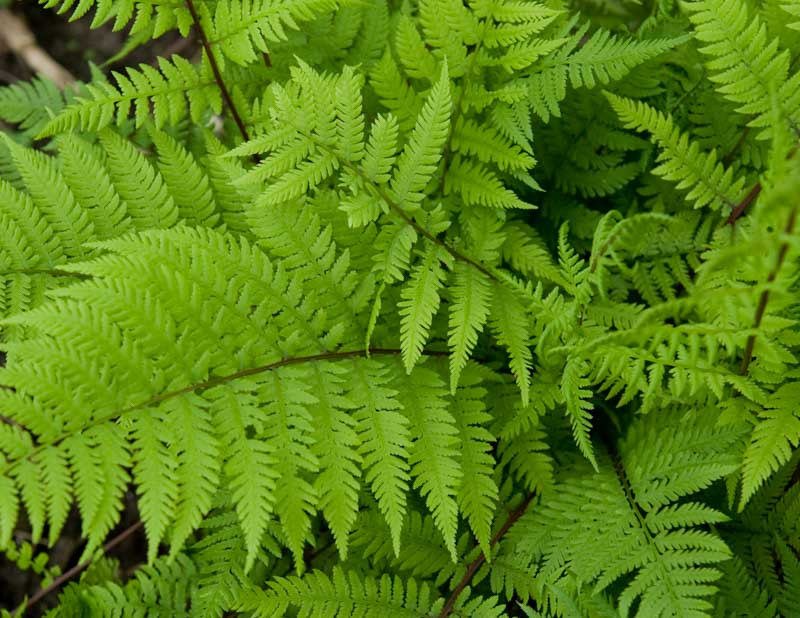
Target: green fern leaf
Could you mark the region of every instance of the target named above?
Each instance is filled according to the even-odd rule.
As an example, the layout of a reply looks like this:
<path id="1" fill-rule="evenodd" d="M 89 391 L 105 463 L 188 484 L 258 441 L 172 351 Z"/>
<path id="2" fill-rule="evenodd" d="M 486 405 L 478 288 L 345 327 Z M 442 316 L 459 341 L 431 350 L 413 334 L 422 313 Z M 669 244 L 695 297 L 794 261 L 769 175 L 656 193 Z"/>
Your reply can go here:
<path id="1" fill-rule="evenodd" d="M 450 349 L 450 382 L 451 392 L 455 393 L 461 373 L 464 368 L 477 341 L 478 336 L 488 317 L 491 304 L 491 283 L 483 273 L 468 265 L 458 263 L 455 267 L 453 290 L 453 300 L 449 314 L 449 335 L 448 342 Z"/>
<path id="2" fill-rule="evenodd" d="M 659 158 L 661 164 L 653 169 L 653 173 L 675 183 L 678 189 L 689 190 L 687 198 L 697 209 L 708 205 L 713 209 L 725 208 L 732 209 L 736 206 L 743 191 L 744 178 L 734 178 L 733 170 L 724 166 L 718 159 L 716 151 L 702 154 L 697 143 L 690 140 L 688 135 L 679 131 L 674 125 L 671 118 L 660 113 L 644 103 L 621 98 L 610 93 L 605 93 L 613 107 L 627 127 L 652 132 L 655 142 L 664 149 Z"/>
<path id="3" fill-rule="evenodd" d="M 456 536 L 458 517 L 457 493 L 463 476 L 458 449 L 458 431 L 455 420 L 448 409 L 448 402 L 441 393 L 446 387 L 438 373 L 422 365 L 408 375 L 402 376 L 399 389 L 405 413 L 409 421 L 413 440 L 410 452 L 410 463 L 415 487 L 425 499 L 452 559 L 456 559 Z"/>
<path id="4" fill-rule="evenodd" d="M 438 166 L 438 160 L 449 134 L 451 107 L 450 85 L 447 67 L 445 64 L 438 80 L 432 89 L 420 113 L 415 126 L 404 149 L 400 155 L 392 177 L 391 186 L 394 199 L 404 210 L 412 212 L 417 209 L 424 196 L 423 192 Z"/>
<path id="5" fill-rule="evenodd" d="M 461 463 L 463 475 L 458 494 L 458 501 L 461 511 L 467 519 L 484 554 L 488 556 L 490 552 L 490 540 L 495 507 L 499 492 L 493 477 L 495 464 L 491 451 L 494 437 L 486 427 L 493 417 L 487 412 L 483 399 L 488 395 L 486 389 L 480 386 L 485 374 L 474 365 L 470 364 L 465 370 L 462 385 L 454 396 L 453 410 L 459 432 L 461 447 Z"/>
<path id="6" fill-rule="evenodd" d="M 444 601 L 432 599 L 430 587 L 426 584 L 419 585 L 413 580 L 403 581 L 398 577 L 393 578 L 386 574 L 379 579 L 368 577 L 336 567 L 331 576 L 316 570 L 302 578 L 298 577 L 274 578 L 266 591 L 254 591 L 243 598 L 238 607 L 243 611 L 255 611 L 257 615 L 278 617 L 286 615 L 290 608 L 296 608 L 304 615 L 329 615 L 333 617 L 374 614 L 392 618 L 423 618 L 439 610 Z"/>
<path id="7" fill-rule="evenodd" d="M 207 406 L 191 401 L 188 397 L 175 400 L 174 408 L 169 412 L 171 422 L 170 433 L 175 437 L 171 445 L 173 449 L 178 445 L 179 453 L 176 464 L 175 472 L 178 488 L 177 498 L 174 508 L 175 518 L 169 533 L 170 543 L 170 555 L 175 556 L 179 553 L 191 533 L 198 528 L 203 518 L 211 509 L 215 493 L 219 485 L 219 458 L 220 444 L 212 425 L 212 416 Z"/>
<path id="8" fill-rule="evenodd" d="M 0 475 L 0 487 L 3 491 L 4 499 L 0 504 L 0 548 L 6 548 L 11 542 L 12 536 L 15 531 L 19 507 L 19 497 L 15 481 L 10 476 Z"/>
<path id="9" fill-rule="evenodd" d="M 401 320 L 401 349 L 406 370 L 410 373 L 421 357 L 424 345 L 427 340 L 432 320 L 438 310 L 440 301 L 439 292 L 445 281 L 445 272 L 442 266 L 443 253 L 439 246 L 429 243 L 426 249 L 423 258 L 413 270 L 410 278 L 403 288 L 399 305 Z"/>
<path id="10" fill-rule="evenodd" d="M 365 157 L 362 163 L 362 168 L 366 177 L 377 184 L 387 184 L 390 178 L 389 173 L 395 161 L 399 126 L 396 119 L 392 114 L 378 116 L 372 124 L 369 140 L 367 144 Z"/>
<path id="11" fill-rule="evenodd" d="M 74 135 L 68 135 L 58 140 L 59 160 L 61 164 L 61 174 L 80 205 L 87 210 L 96 237 L 102 240 L 122 234 L 131 229 L 131 222 L 127 215 L 126 206 L 116 191 L 108 171 L 105 166 L 100 152 L 84 140 Z"/>
<path id="12" fill-rule="evenodd" d="M 504 285 L 495 284 L 490 317 L 490 324 L 498 342 L 506 348 L 510 357 L 510 367 L 521 393 L 523 405 L 527 405 L 530 385 L 530 372 L 532 364 L 532 356 L 529 346 L 529 338 L 528 317 L 524 306 L 516 294 Z"/>
<path id="13" fill-rule="evenodd" d="M 223 444 L 224 470 L 236 509 L 237 517 L 242 530 L 247 553 L 243 570 L 249 573 L 262 547 L 262 541 L 275 509 L 275 493 L 278 477 L 277 469 L 278 457 L 273 443 L 248 436 L 248 428 L 260 413 L 257 400 L 243 388 L 230 386 L 208 391 L 207 396 L 214 399 L 215 420 L 227 443 Z"/>
<path id="14" fill-rule="evenodd" d="M 189 115 L 196 123 L 209 108 L 218 114 L 221 110 L 222 99 L 208 63 L 204 63 L 198 68 L 179 56 L 174 56 L 170 61 L 159 57 L 158 69 L 143 64 L 137 69 L 129 68 L 126 74 L 114 73 L 117 86 L 104 82 L 86 85 L 86 95 L 77 97 L 75 101 L 65 108 L 42 129 L 39 137 L 48 137 L 74 129 L 86 131 L 97 131 L 114 124 L 121 125 L 133 110 L 136 127 L 144 125 L 153 106 L 155 127 L 160 128 L 168 124 L 175 124 Z"/>
<path id="15" fill-rule="evenodd" d="M 7 139 L 6 142 L 11 151 L 15 163 L 35 205 L 60 237 L 67 255 L 71 257 L 78 257 L 85 254 L 84 244 L 92 238 L 94 230 L 87 213 L 83 211 L 72 193 L 58 173 L 53 160 L 43 154 L 30 150 L 26 150 Z"/>
<path id="16" fill-rule="evenodd" d="M 178 496 L 177 464 L 166 443 L 170 434 L 166 431 L 164 415 L 155 413 L 142 414 L 137 420 L 134 430 L 134 446 L 139 454 L 134 465 L 134 473 L 140 494 L 139 509 L 147 532 L 148 548 L 148 561 L 154 560 L 158 552 L 160 544 L 167 532 L 168 527 L 172 521 Z"/>
<path id="17" fill-rule="evenodd" d="M 107 156 L 108 173 L 116 191 L 137 228 L 142 229 L 170 227 L 177 222 L 179 215 L 178 209 L 169 193 L 162 177 L 156 171 L 153 165 L 136 150 L 135 146 L 115 133 L 109 131 L 100 133 L 100 141 Z"/>
<path id="18" fill-rule="evenodd" d="M 401 411 L 402 407 L 397 397 L 399 393 L 390 387 L 391 374 L 388 367 L 374 360 L 355 363 L 353 378 L 353 398 L 358 407 L 355 416 L 361 445 L 358 451 L 362 457 L 366 483 L 370 483 L 380 509 L 389 527 L 395 556 L 400 553 L 400 537 L 406 512 L 409 481 L 409 451 L 411 447 L 410 434 L 407 417 Z"/>
<path id="19" fill-rule="evenodd" d="M 787 50 L 781 50 L 779 40 L 774 37 L 770 42 L 768 30 L 757 15 L 752 15 L 746 5 L 737 0 L 696 0 L 685 5 L 695 29 L 697 39 L 706 45 L 700 49 L 710 58 L 707 63 L 711 74 L 709 78 L 717 84 L 718 91 L 729 100 L 738 105 L 737 112 L 753 117 L 748 125 L 761 130 L 759 136 L 764 139 L 770 135 L 768 128 L 773 121 L 772 109 L 773 93 L 777 96 L 777 103 L 785 119 L 796 135 L 800 130 L 800 107 L 797 99 L 800 94 L 800 73 L 788 78 L 791 53 Z"/>
<path id="20" fill-rule="evenodd" d="M 189 152 L 167 134 L 153 130 L 150 134 L 159 156 L 159 168 L 165 184 L 177 207 L 179 215 L 187 224 L 214 227 L 219 217 L 215 211 L 214 198 L 208 178 Z"/>
<path id="21" fill-rule="evenodd" d="M 81 436 L 74 436 L 65 440 L 64 446 L 69 454 L 74 482 L 75 497 L 82 520 L 82 534 L 89 540 L 83 554 L 90 555 L 104 543 L 106 536 L 118 522 L 125 494 L 131 479 L 128 472 L 131 462 L 126 432 L 117 426 L 102 425 L 88 430 Z"/>
<path id="22" fill-rule="evenodd" d="M 314 366 L 314 375 L 318 402 L 314 407 L 315 444 L 313 450 L 320 464 L 322 470 L 315 482 L 315 489 L 319 499 L 319 506 L 329 524 L 342 560 L 348 556 L 348 538 L 355 522 L 358 509 L 359 478 L 361 461 L 355 450 L 359 442 L 356 430 L 356 422 L 350 411 L 355 405 L 345 397 L 345 375 L 349 372 L 342 366 L 330 363 Z"/>
<path id="23" fill-rule="evenodd" d="M 599 29 L 587 37 L 588 22 L 570 34 L 577 20 L 569 20 L 562 32 L 570 35 L 560 40 L 565 43 L 554 53 L 550 54 L 539 63 L 538 70 L 529 76 L 528 101 L 534 112 L 547 122 L 551 116 L 560 116 L 560 103 L 566 96 L 566 88 L 568 83 L 574 88 L 584 87 L 589 88 L 623 78 L 635 67 L 685 41 L 682 37 L 640 41 L 620 38 L 605 30 Z"/>
<path id="24" fill-rule="evenodd" d="M 471 163 L 456 155 L 448 168 L 445 177 L 445 190 L 447 194 L 452 191 L 459 194 L 466 205 L 506 209 L 515 208 L 528 209 L 533 207 L 520 199 L 513 191 L 506 188 L 498 177 L 492 172 L 479 163 Z"/>
<path id="25" fill-rule="evenodd" d="M 339 0 L 304 0 L 298 1 L 276 0 L 232 0 L 227 2 L 216 3 L 213 19 L 210 19 L 209 38 L 219 43 L 219 47 L 223 54 L 235 62 L 244 65 L 251 63 L 263 53 L 269 53 L 273 45 L 288 40 L 287 28 L 295 30 L 300 28 L 298 22 L 311 20 L 318 15 L 336 9 L 339 4 Z"/>
<path id="26" fill-rule="evenodd" d="M 28 82 L 20 82 L 0 89 L 0 119 L 18 125 L 24 135 L 33 137 L 41 131 L 49 120 L 52 114 L 57 114 L 66 104 L 65 100 L 69 93 L 62 93 L 53 82 L 44 77 L 40 76 Z"/>
<path id="27" fill-rule="evenodd" d="M 784 385 L 772 395 L 768 404 L 764 408 L 756 424 L 744 456 L 742 494 L 740 504 L 740 510 L 744 507 L 767 478 L 788 460 L 800 441 L 800 419 L 797 414 L 795 403 L 800 392 L 800 383 L 794 382 Z"/>
<path id="28" fill-rule="evenodd" d="M 571 357 L 566 363 L 563 371 L 561 385 L 563 397 L 566 404 L 566 411 L 572 427 L 573 437 L 581 452 L 596 470 L 598 465 L 594 454 L 590 436 L 591 428 L 591 412 L 593 405 L 588 399 L 592 396 L 592 392 L 588 387 L 590 383 L 585 377 L 587 368 L 582 362 Z"/>
<path id="29" fill-rule="evenodd" d="M 307 407 L 318 402 L 310 392 L 306 372 L 301 369 L 288 368 L 274 373 L 265 385 L 270 390 L 262 394 L 271 404 L 271 413 L 274 419 L 271 429 L 263 436 L 274 444 L 282 444 L 287 450 L 286 456 L 279 459 L 276 468 L 279 480 L 275 493 L 276 511 L 287 539 L 287 544 L 293 555 L 296 569 L 301 573 L 304 567 L 302 546 L 310 540 L 311 522 L 319 498 L 316 488 L 305 478 L 305 474 L 319 470 L 319 460 L 310 447 L 308 437 L 312 432 L 312 417 Z"/>

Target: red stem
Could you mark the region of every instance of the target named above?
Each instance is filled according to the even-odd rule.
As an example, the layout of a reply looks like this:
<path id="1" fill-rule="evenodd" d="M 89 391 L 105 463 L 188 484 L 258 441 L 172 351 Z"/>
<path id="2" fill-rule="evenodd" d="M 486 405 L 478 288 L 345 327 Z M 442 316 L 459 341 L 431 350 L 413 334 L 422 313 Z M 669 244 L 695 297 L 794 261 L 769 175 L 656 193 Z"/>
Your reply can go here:
<path id="1" fill-rule="evenodd" d="M 439 614 L 437 618 L 445 618 L 451 613 L 460 595 L 469 584 L 480 566 L 487 560 L 485 556 L 482 552 L 468 567 L 466 572 L 462 578 L 453 590 L 445 605 Z M 532 493 L 527 496 L 523 502 L 518 508 L 511 512 L 506 520 L 490 542 L 490 547 L 494 547 L 505 535 L 508 531 L 519 519 L 525 512 L 535 495 Z"/>
<path id="2" fill-rule="evenodd" d="M 198 36 L 208 59 L 216 82 L 227 107 L 241 135 L 245 141 L 249 141 L 249 135 L 242 119 L 222 78 L 219 67 L 206 34 L 202 26 L 195 6 L 193 0 L 186 0 L 186 4 L 196 28 Z"/>
<path id="3" fill-rule="evenodd" d="M 753 354 L 756 337 L 755 332 L 748 337 L 739 373 L 743 375 L 747 373 Z M 756 311 L 754 323 L 754 330 L 759 328 L 763 318 L 769 298 L 769 289 L 765 289 L 761 294 Z M 774 282 L 789 250 L 789 246 L 788 242 L 784 242 L 780 248 L 777 262 L 775 266 L 768 276 L 767 283 Z M 791 211 L 786 227 L 785 232 L 787 235 L 793 232 L 796 221 L 797 210 L 796 208 Z"/>
<path id="4" fill-rule="evenodd" d="M 734 209 L 732 210 L 725 223 L 728 225 L 733 225 L 738 218 L 742 215 L 748 206 L 752 203 L 762 190 L 762 186 L 760 182 L 757 182 L 750 191 Z"/>
<path id="5" fill-rule="evenodd" d="M 91 558 L 74 566 L 55 579 L 51 584 L 35 593 L 28 601 L 23 603 L 14 611 L 14 615 L 19 616 L 23 616 L 25 612 L 31 608 L 51 593 L 78 575 L 92 563 Z M 143 521 L 138 521 L 126 529 L 103 546 L 103 552 L 107 553 L 137 532 L 143 525 Z"/>

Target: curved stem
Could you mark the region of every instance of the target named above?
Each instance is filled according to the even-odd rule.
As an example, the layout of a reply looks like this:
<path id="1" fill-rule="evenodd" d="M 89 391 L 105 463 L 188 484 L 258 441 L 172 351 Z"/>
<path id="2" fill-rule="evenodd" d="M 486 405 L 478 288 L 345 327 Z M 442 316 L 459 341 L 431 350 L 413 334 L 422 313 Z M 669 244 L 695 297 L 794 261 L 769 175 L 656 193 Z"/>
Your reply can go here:
<path id="1" fill-rule="evenodd" d="M 485 556 L 482 552 L 468 567 L 463 577 L 452 591 L 450 596 L 440 613 L 438 614 L 438 618 L 445 618 L 451 613 L 460 595 L 469 584 L 480 566 L 487 560 Z M 494 547 L 498 543 L 525 512 L 529 506 L 535 494 L 530 492 L 518 508 L 510 512 L 506 520 L 498 531 L 491 540 L 490 547 Z"/>
<path id="2" fill-rule="evenodd" d="M 740 374 L 744 375 L 747 373 L 753 354 L 756 337 L 755 332 L 748 337 L 740 369 Z M 784 262 L 789 249 L 789 244 L 787 240 L 780 247 L 777 261 L 773 269 L 769 274 L 766 282 L 770 284 L 774 282 Z M 754 330 L 759 328 L 764 316 L 769 298 L 769 287 L 762 292 L 757 306 L 754 323 Z M 797 210 L 795 207 L 791 212 L 785 230 L 785 234 L 789 235 L 793 232 L 796 222 Z"/>
<path id="3" fill-rule="evenodd" d="M 51 584 L 39 590 L 28 600 L 19 606 L 12 614 L 16 616 L 23 616 L 25 612 L 31 608 L 51 593 L 56 590 L 75 577 L 92 564 L 93 558 L 87 560 L 74 566 L 52 581 Z M 107 553 L 133 535 L 144 525 L 141 520 L 130 526 L 103 546 L 103 553 Z"/>
<path id="4" fill-rule="evenodd" d="M 738 218 L 743 214 L 746 209 L 756 198 L 762 190 L 762 186 L 760 182 L 757 182 L 743 199 L 732 210 L 725 222 L 728 225 L 733 225 Z"/>
<path id="5" fill-rule="evenodd" d="M 20 274 L 25 275 L 48 275 L 54 277 L 74 278 L 84 280 L 93 278 L 91 276 L 83 273 L 58 269 L 59 268 L 49 269 L 27 269 L 9 270 L 0 272 L 0 275 L 5 276 L 16 275 Z"/>
<path id="6" fill-rule="evenodd" d="M 762 189 L 762 184 L 758 180 L 745 197 L 733 209 L 727 218 L 725 222 L 726 225 L 733 225 L 739 217 L 743 214 L 746 209 L 758 196 Z M 798 149 L 796 145 L 786 154 L 786 159 L 789 160 L 794 157 Z"/>
<path id="7" fill-rule="evenodd" d="M 177 389 L 159 394 L 140 402 L 104 415 L 83 426 L 78 430 L 83 431 L 98 426 L 135 411 L 160 404 L 171 399 L 194 392 L 200 392 L 230 383 L 237 380 L 275 370 L 285 366 L 323 361 L 334 361 L 376 355 L 400 355 L 402 350 L 391 348 L 371 348 L 358 350 L 331 352 L 299 357 L 292 357 L 261 366 L 247 368 L 230 374 L 215 377 Z M 0 473 L 5 473 L 14 468 L 20 462 L 26 460 L 47 448 L 57 445 L 74 434 L 70 432 L 62 434 L 51 440 L 40 444 L 21 457 L 6 463 L 5 467 L 0 468 Z M 425 356 L 448 356 L 449 352 L 441 351 L 422 351 Z"/>
<path id="8" fill-rule="evenodd" d="M 246 141 L 250 140 L 245 124 L 242 119 L 223 80 L 218 64 L 212 50 L 207 36 L 202 26 L 193 0 L 185 0 L 193 21 L 203 48 L 208 59 L 216 82 L 219 88 L 224 101 L 242 137 Z"/>

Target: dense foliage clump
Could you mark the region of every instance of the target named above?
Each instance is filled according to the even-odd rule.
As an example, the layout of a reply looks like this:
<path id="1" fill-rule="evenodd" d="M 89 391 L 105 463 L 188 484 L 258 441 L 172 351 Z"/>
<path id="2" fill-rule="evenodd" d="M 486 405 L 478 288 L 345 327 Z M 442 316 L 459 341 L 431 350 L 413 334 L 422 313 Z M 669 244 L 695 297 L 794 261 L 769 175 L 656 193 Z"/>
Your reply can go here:
<path id="1" fill-rule="evenodd" d="M 13 127 L 0 142 L 0 333 L 7 358 L 0 379 L 0 552 L 53 582 L 46 555 L 76 511 L 82 527 L 84 574 L 62 579 L 54 616 L 643 616 L 800 616 L 800 306 L 797 209 L 800 205 L 800 4 L 795 0 L 662 0 L 644 5 L 623 0 L 41 0 L 51 9 L 128 31 L 139 44 L 174 30 L 199 41 L 196 57 L 174 56 L 106 75 L 62 92 L 42 78 L 0 89 L 0 118 Z M 103 550 L 117 528 L 131 488 L 147 540 L 146 562 L 126 579 Z"/>

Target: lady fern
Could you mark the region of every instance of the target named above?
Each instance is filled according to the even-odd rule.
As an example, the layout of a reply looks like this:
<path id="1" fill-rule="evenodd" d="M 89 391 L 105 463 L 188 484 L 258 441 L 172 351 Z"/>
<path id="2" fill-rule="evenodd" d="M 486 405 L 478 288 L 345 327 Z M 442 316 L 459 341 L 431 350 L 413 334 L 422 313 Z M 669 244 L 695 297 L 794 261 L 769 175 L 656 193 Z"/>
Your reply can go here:
<path id="1" fill-rule="evenodd" d="M 45 7 L 152 39 L 172 30 L 198 41 L 199 53 L 117 71 L 61 93 L 41 78 L 0 90 L 0 118 L 9 126 L 0 144 L 0 334 L 6 359 L 0 382 L 0 553 L 59 592 L 51 616 L 612 616 L 800 615 L 800 539 L 797 238 L 798 40 L 782 23 L 798 13 L 792 3 L 698 0 L 680 5 L 484 0 L 345 1 L 341 0 L 41 0 Z M 79 566 L 60 579 L 46 552 L 78 524 L 83 538 Z M 104 553 L 144 529 L 143 564 L 126 577 Z M 141 523 L 113 536 L 134 509 Z"/>

